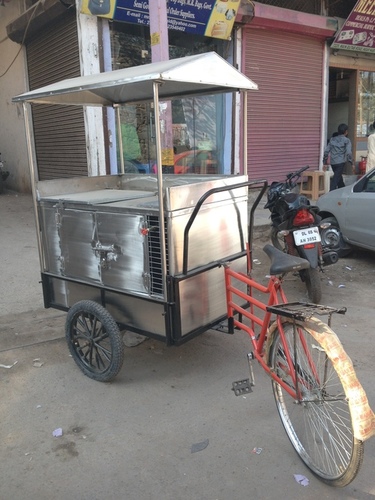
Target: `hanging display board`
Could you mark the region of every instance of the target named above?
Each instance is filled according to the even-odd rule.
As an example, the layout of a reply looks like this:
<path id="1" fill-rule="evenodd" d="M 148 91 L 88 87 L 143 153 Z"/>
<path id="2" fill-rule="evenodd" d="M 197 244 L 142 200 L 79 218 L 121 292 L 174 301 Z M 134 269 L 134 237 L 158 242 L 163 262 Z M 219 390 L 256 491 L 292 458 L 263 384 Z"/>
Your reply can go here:
<path id="1" fill-rule="evenodd" d="M 228 39 L 231 33 L 237 12 L 240 5 L 240 0 L 169 0 L 167 8 L 167 20 L 169 29 L 193 34 L 206 36 L 223 39 Z M 143 25 L 149 25 L 149 1 L 135 0 L 82 0 L 81 14 L 94 15 L 111 19 L 118 21 Z"/>
<path id="2" fill-rule="evenodd" d="M 375 2 L 372 0 L 359 0 L 340 30 L 337 34 L 331 47 L 333 49 L 341 49 L 359 52 L 375 53 Z"/>

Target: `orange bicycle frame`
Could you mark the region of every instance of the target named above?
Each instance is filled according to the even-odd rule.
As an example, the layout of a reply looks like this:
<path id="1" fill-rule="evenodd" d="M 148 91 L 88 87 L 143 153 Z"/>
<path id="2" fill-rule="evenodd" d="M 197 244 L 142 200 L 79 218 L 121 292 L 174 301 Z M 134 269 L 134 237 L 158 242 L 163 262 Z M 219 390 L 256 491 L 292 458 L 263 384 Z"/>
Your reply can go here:
<path id="1" fill-rule="evenodd" d="M 230 333 L 234 333 L 235 328 L 245 331 L 249 335 L 254 350 L 253 354 L 255 359 L 259 362 L 263 369 L 295 399 L 299 399 L 295 391 L 287 384 L 269 367 L 265 358 L 265 347 L 271 321 L 272 314 L 266 307 L 288 302 L 281 285 L 281 279 L 275 276 L 271 276 L 266 287 L 245 274 L 235 271 L 226 265 L 225 268 L 225 280 L 227 304 L 228 324 Z M 294 364 L 291 355 L 290 350 L 286 342 L 281 316 L 277 315 L 276 319 L 279 332 L 290 374 L 296 387 L 298 388 L 298 382 Z M 268 302 L 260 300 L 254 296 L 254 292 L 260 292 L 261 295 L 268 296 Z M 234 286 L 233 281 L 239 282 L 239 285 L 246 285 L 247 291 L 245 292 L 238 287 Z M 254 330 L 259 326 L 259 334 Z M 245 319 L 248 319 L 248 324 L 244 323 Z M 241 299 L 245 302 L 239 303 Z M 305 348 L 307 355 L 309 351 Z M 264 313 L 262 318 L 260 313 Z"/>

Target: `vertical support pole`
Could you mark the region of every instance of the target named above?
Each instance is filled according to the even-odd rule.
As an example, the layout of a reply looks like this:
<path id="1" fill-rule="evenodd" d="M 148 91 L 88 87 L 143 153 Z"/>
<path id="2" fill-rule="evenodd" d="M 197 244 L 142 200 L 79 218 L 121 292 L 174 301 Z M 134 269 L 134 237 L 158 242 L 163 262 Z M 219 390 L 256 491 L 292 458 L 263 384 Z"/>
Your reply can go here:
<path id="1" fill-rule="evenodd" d="M 115 105 L 116 118 L 117 124 L 117 133 L 118 137 L 117 138 L 119 150 L 120 158 L 120 162 L 121 174 L 124 174 L 124 157 L 123 146 L 122 137 L 121 124 L 120 107 L 119 105 Z"/>
<path id="2" fill-rule="evenodd" d="M 167 21 L 167 4 L 166 0 L 152 0 L 149 4 L 150 28 L 152 58 L 152 62 L 155 62 L 169 60 L 169 45 Z"/>
<path id="3" fill-rule="evenodd" d="M 155 81 L 153 85 L 155 129 L 156 140 L 157 170 L 159 209 L 160 225 L 159 223 L 160 237 L 163 298 L 166 298 L 166 279 L 167 275 L 165 231 L 163 186 L 162 169 L 162 164 L 173 167 L 174 163 L 173 146 L 172 117 L 172 111 L 170 102 L 162 109 L 160 109 L 159 102 L 159 86 Z M 167 21 L 167 0 L 151 0 L 149 4 L 151 47 L 152 62 L 164 61 L 169 60 L 169 45 Z"/>
<path id="4" fill-rule="evenodd" d="M 151 54 L 152 62 L 169 61 L 169 44 L 167 20 L 167 0 L 154 0 L 149 2 L 150 27 L 151 43 Z M 169 102 L 159 110 L 160 118 L 160 125 L 162 153 L 162 164 L 170 168 L 172 174 L 173 172 L 174 159 L 173 144 L 172 115 L 171 103 Z"/>
<path id="5" fill-rule="evenodd" d="M 41 238 L 41 232 L 38 213 L 37 200 L 38 195 L 36 187 L 36 184 L 38 180 L 38 176 L 35 151 L 34 146 L 33 128 L 31 114 L 31 104 L 24 102 L 23 106 L 25 125 L 27 147 L 29 163 L 31 185 L 35 218 L 37 242 L 41 273 L 45 270 L 45 261 Z"/>
<path id="6" fill-rule="evenodd" d="M 167 274 L 166 255 L 165 225 L 164 214 L 164 200 L 162 170 L 162 160 L 161 137 L 160 119 L 159 110 L 159 94 L 158 90 L 159 86 L 158 82 L 153 82 L 154 110 L 155 124 L 157 167 L 157 180 L 158 190 L 159 212 L 159 225 L 160 237 L 161 259 L 162 278 L 163 296 L 165 300 L 166 294 L 166 278 Z"/>
<path id="7" fill-rule="evenodd" d="M 322 162 L 324 151 L 327 141 L 327 131 L 328 113 L 329 73 L 329 47 L 326 41 L 324 45 L 322 68 L 323 81 L 322 92 L 321 117 L 321 130 L 320 145 L 319 158 L 318 169 L 322 171 Z M 328 190 L 326 187 L 326 191 L 329 191 L 329 175 L 328 177 Z"/>
<path id="8" fill-rule="evenodd" d="M 247 119 L 247 92 L 241 92 L 242 96 L 243 96 L 242 103 L 242 126 L 243 132 L 242 143 L 243 155 L 242 153 L 243 163 L 243 174 L 248 175 L 247 154 L 247 140 L 248 136 Z"/>

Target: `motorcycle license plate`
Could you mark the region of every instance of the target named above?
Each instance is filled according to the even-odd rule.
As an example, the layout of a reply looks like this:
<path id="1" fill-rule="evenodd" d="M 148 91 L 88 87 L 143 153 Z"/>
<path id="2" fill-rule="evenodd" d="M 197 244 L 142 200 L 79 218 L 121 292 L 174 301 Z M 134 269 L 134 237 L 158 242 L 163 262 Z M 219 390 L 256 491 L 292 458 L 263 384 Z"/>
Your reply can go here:
<path id="1" fill-rule="evenodd" d="M 293 233 L 294 239 L 296 246 L 298 246 L 311 243 L 316 243 L 321 241 L 321 239 L 318 227 L 310 227 L 308 228 L 294 231 Z"/>

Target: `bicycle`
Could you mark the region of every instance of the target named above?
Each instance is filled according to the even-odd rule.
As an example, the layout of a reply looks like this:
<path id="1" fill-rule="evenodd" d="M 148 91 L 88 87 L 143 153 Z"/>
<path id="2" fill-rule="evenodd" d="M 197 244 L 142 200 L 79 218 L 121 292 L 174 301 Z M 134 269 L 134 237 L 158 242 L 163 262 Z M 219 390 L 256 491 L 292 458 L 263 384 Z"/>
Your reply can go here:
<path id="1" fill-rule="evenodd" d="M 256 360 L 272 379 L 272 387 L 279 415 L 288 437 L 297 453 L 312 473 L 331 486 L 346 486 L 356 477 L 362 464 L 364 449 L 364 441 L 375 434 L 375 417 L 369 405 L 366 394 L 357 378 L 351 361 L 331 327 L 332 313 L 345 314 L 346 308 L 339 309 L 321 305 L 297 302 L 288 303 L 282 284 L 283 278 L 286 273 L 306 268 L 310 265 L 306 260 L 286 254 L 268 244 L 263 248 L 271 261 L 269 282 L 266 286 L 252 278 L 252 252 L 248 243 L 247 254 L 247 273 L 233 271 L 228 263 L 224 263 L 229 333 L 234 333 L 235 329 L 243 330 L 250 336 L 253 351 L 248 355 L 250 378 L 234 382 L 232 388 L 236 395 L 252 392 L 255 380 L 251 361 Z M 328 325 L 313 315 L 328 316 Z"/>

